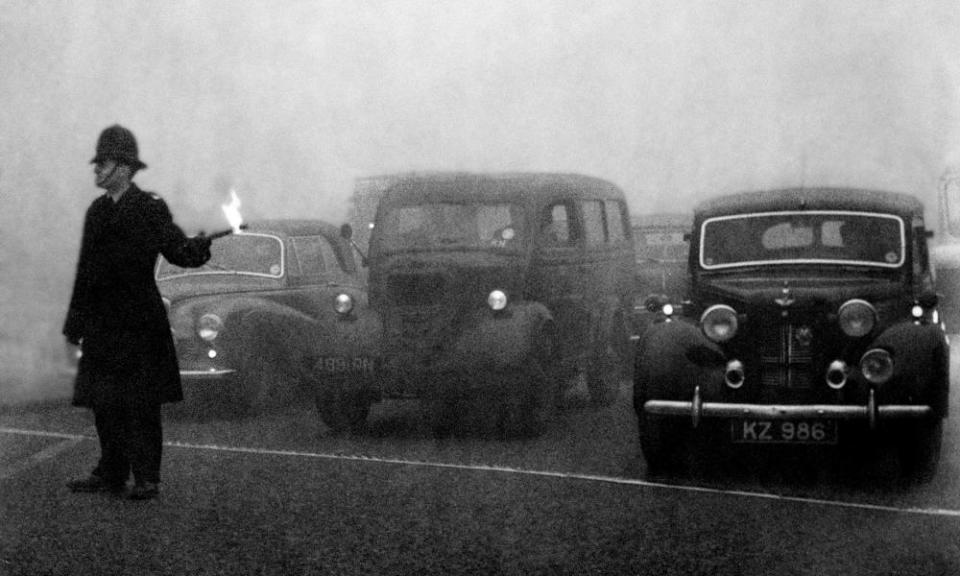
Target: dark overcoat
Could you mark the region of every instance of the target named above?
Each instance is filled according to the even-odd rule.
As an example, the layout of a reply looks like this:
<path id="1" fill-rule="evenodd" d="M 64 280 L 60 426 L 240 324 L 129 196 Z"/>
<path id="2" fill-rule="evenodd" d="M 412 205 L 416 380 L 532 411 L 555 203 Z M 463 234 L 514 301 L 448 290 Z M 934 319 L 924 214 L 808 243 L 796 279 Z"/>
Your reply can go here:
<path id="1" fill-rule="evenodd" d="M 178 366 L 167 314 L 154 278 L 154 269 L 159 253 L 176 266 L 198 267 L 209 259 L 209 240 L 203 237 L 189 238 L 173 221 L 166 203 L 158 196 L 133 185 L 115 202 L 105 194 L 91 204 L 86 214 L 75 282 L 63 333 L 72 342 L 82 341 L 82 351 L 75 383 L 73 405 L 94 407 L 101 402 L 111 402 L 119 393 L 130 393 L 134 398 L 147 402 L 176 402 L 183 398 Z"/>

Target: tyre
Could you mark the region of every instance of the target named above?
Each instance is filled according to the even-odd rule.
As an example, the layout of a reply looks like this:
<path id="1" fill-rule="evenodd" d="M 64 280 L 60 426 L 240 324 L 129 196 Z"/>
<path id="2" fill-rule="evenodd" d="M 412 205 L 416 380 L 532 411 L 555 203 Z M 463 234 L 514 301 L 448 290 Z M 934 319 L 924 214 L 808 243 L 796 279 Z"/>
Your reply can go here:
<path id="1" fill-rule="evenodd" d="M 248 355 L 238 376 L 238 384 L 240 401 L 243 411 L 249 414 L 255 414 L 272 412 L 290 404 L 295 396 L 297 384 L 289 375 L 285 373 L 280 362 L 274 355 L 267 353 L 253 353 Z"/>
<path id="2" fill-rule="evenodd" d="M 611 404 L 617 399 L 624 360 L 620 355 L 624 348 L 618 344 L 614 335 L 617 331 L 614 331 L 598 345 L 592 357 L 588 362 L 586 373 L 587 385 L 591 401 L 597 406 L 607 406 Z"/>
<path id="3" fill-rule="evenodd" d="M 921 484 L 928 483 L 933 480 L 939 467 L 942 444 L 943 425 L 942 419 L 924 420 L 907 424 L 903 429 L 899 451 L 899 458 L 902 478 L 907 482 Z"/>
<path id="4" fill-rule="evenodd" d="M 648 474 L 655 475 L 672 472 L 680 472 L 687 459 L 686 449 L 688 445 L 688 430 L 678 421 L 641 412 L 639 416 L 639 438 L 642 452 L 647 465 Z"/>
<path id="5" fill-rule="evenodd" d="M 538 362 L 532 361 L 522 372 L 514 392 L 519 398 L 516 416 L 519 420 L 511 426 L 514 435 L 525 437 L 537 437 L 541 435 L 548 429 L 556 414 L 559 394 L 558 387 L 554 381 L 548 378 Z"/>

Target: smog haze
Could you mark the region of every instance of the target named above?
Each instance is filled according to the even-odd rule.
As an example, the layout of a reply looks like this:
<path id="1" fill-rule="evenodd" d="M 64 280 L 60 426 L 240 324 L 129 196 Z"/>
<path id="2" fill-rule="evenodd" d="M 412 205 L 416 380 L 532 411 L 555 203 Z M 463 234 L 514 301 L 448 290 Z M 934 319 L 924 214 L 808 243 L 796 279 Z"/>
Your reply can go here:
<path id="1" fill-rule="evenodd" d="M 135 132 L 147 169 L 136 176 L 140 187 L 161 193 L 188 234 L 227 226 L 219 207 L 237 190 L 246 218 L 306 216 L 342 222 L 354 178 L 409 170 L 576 171 L 611 180 L 626 191 L 633 213 L 686 210 L 700 198 L 747 189 L 794 186 L 841 185 L 914 193 L 931 206 L 939 177 L 960 160 L 960 7 L 954 0 L 879 3 L 868 0 L 782 2 L 732 0 L 569 2 L 492 1 L 458 2 L 234 2 L 230 1 L 30 2 L 0 2 L 0 190 L 0 311 L 0 404 L 62 391 L 57 377 L 62 349 L 60 330 L 72 283 L 84 211 L 98 194 L 90 163 L 99 131 L 117 122 Z"/>

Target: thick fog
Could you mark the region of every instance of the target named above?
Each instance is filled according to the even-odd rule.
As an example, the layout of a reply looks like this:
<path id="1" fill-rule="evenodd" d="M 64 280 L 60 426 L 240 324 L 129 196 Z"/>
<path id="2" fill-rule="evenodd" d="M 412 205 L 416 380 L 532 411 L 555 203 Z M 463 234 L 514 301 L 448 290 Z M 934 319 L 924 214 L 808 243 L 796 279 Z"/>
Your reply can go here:
<path id="1" fill-rule="evenodd" d="M 683 210 L 702 197 L 751 188 L 827 184 L 889 189 L 915 193 L 931 204 L 939 176 L 960 157 L 960 5 L 954 0 L 879 3 L 871 0 L 780 2 L 753 0 L 556 2 L 552 1 L 399 2 L 71 1 L 0 1 L 0 312 L 0 402 L 62 391 L 60 329 L 72 281 L 84 209 L 97 195 L 90 163 L 99 131 L 116 122 L 135 131 L 147 169 L 136 177 L 141 187 L 161 193 L 187 232 L 226 227 L 219 207 L 232 187 L 241 195 L 245 217 L 314 216 L 340 222 L 354 178 L 407 170 L 569 171 L 607 178 L 626 190 L 634 213 Z"/>

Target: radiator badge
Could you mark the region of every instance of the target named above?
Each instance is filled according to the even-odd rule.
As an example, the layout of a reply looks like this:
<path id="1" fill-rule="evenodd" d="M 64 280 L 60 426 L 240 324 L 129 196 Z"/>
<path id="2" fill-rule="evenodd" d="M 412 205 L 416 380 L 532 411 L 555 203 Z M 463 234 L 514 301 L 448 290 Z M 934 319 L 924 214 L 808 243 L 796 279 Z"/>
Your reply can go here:
<path id="1" fill-rule="evenodd" d="M 790 288 L 785 284 L 781 292 L 783 296 L 773 299 L 777 304 L 784 308 L 791 306 L 795 301 L 791 294 Z"/>

